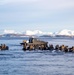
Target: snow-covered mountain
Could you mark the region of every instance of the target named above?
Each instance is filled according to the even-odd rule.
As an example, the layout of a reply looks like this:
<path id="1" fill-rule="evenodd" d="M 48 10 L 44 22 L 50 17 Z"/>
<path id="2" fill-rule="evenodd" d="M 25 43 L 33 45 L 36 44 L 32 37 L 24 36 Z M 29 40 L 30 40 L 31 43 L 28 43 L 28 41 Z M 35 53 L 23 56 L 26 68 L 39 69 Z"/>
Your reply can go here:
<path id="1" fill-rule="evenodd" d="M 74 31 L 66 29 L 62 30 L 56 33 L 55 35 L 58 36 L 74 36 Z"/>
<path id="2" fill-rule="evenodd" d="M 52 37 L 53 33 L 51 32 L 43 32 L 39 30 L 33 30 L 35 31 L 27 30 L 25 34 L 28 35 L 51 35 Z"/>
<path id="3" fill-rule="evenodd" d="M 14 30 L 9 30 L 5 29 L 3 32 L 3 34 L 23 34 L 21 32 L 17 32 Z"/>
<path id="4" fill-rule="evenodd" d="M 74 31 L 66 29 L 64 29 L 62 30 L 54 33 L 50 32 L 45 32 L 38 30 L 28 30 L 23 33 L 22 31 L 22 33 L 18 33 L 13 30 L 4 30 L 3 34 L 5 35 L 9 34 L 7 35 L 14 36 L 33 36 L 31 35 L 38 36 L 54 36 L 58 37 L 56 36 L 62 37 L 66 36 L 67 38 L 67 36 L 74 37 Z M 2 36 L 2 35 L 1 34 L 1 36 Z"/>
<path id="5" fill-rule="evenodd" d="M 13 30 L 4 30 L 3 34 L 14 34 L 17 33 Z"/>
<path id="6" fill-rule="evenodd" d="M 63 29 L 63 30 L 56 32 L 55 33 L 55 34 L 51 32 L 43 32 L 39 30 L 33 30 L 35 31 L 27 30 L 25 34 L 28 35 L 42 35 L 55 36 L 64 36 L 62 37 L 67 36 L 74 36 L 74 31 L 66 29 Z"/>

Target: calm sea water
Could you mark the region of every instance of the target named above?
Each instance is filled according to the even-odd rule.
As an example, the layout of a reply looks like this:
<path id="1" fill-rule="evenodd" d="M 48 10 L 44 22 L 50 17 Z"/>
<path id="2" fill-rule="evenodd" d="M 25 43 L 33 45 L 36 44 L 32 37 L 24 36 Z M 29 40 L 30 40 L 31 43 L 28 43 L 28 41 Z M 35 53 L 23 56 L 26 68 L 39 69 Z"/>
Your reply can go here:
<path id="1" fill-rule="evenodd" d="M 22 46 L 20 46 L 20 44 L 23 40 L 24 39 L 28 40 L 28 38 L 16 38 L 18 39 L 14 38 L 0 38 L 0 44 L 2 43 L 3 45 L 3 43 L 9 46 L 9 50 L 4 51 L 0 51 L 0 75 L 74 75 L 74 53 L 70 53 L 58 52 L 59 53 L 52 51 L 54 52 L 46 51 L 39 51 L 41 50 L 37 51 L 39 50 L 33 51 L 24 51 L 22 50 Z M 74 38 L 39 38 L 42 40 L 47 41 L 50 43 L 48 44 L 53 44 L 55 46 L 57 44 L 62 45 L 62 44 L 66 45 L 70 46 L 68 47 L 74 46 Z"/>

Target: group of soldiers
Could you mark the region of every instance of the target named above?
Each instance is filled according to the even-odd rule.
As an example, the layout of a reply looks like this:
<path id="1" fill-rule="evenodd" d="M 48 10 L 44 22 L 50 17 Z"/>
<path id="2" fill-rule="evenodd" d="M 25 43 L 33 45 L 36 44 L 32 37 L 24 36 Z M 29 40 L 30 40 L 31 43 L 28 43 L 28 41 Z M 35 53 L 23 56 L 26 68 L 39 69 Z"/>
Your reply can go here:
<path id="1" fill-rule="evenodd" d="M 54 48 L 53 45 L 49 45 L 49 50 L 53 50 L 51 49 L 58 51 L 59 50 L 65 52 L 74 52 L 74 46 L 70 47 L 64 45 L 58 46 L 60 45 L 56 45 Z"/>
<path id="2" fill-rule="evenodd" d="M 41 50 L 47 50 L 47 46 L 43 45 L 23 45 L 23 50 L 34 50 L 38 49 Z"/>
<path id="3" fill-rule="evenodd" d="M 6 44 L 1 44 L 0 46 L 0 50 L 8 50 L 8 46 L 4 45 Z"/>
<path id="4" fill-rule="evenodd" d="M 46 44 L 39 44 L 41 45 L 38 44 L 34 45 L 36 44 L 32 44 L 28 45 L 26 42 L 23 46 L 23 50 L 37 50 L 35 49 L 40 50 L 50 50 L 50 51 L 54 50 L 59 51 L 59 50 L 65 52 L 74 52 L 74 46 L 70 47 L 63 45 L 60 46 L 60 45 L 53 46 L 53 44 L 49 44 L 49 46 Z M 10 48 L 4 44 L 1 44 L 0 46 L 0 50 L 8 50 Z"/>
<path id="5" fill-rule="evenodd" d="M 37 50 L 35 49 L 40 50 L 50 50 L 50 51 L 54 50 L 59 51 L 59 50 L 65 52 L 74 52 L 74 47 L 73 45 L 70 49 L 68 46 L 62 45 L 61 46 L 57 45 L 54 47 L 51 43 L 48 47 L 48 45 L 42 45 L 44 44 L 40 45 L 29 45 L 25 44 L 24 46 L 23 44 L 23 50 Z"/>

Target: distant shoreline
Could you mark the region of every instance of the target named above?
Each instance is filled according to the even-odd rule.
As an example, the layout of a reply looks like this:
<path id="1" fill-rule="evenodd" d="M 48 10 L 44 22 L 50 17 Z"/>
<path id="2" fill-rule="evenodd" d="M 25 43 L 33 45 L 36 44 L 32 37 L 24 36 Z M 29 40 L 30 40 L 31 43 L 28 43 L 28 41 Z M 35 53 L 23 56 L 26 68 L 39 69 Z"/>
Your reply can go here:
<path id="1" fill-rule="evenodd" d="M 49 36 L 40 36 L 35 38 L 46 38 L 59 39 L 74 39 L 74 37 L 59 37 L 53 36 L 55 37 Z M 15 40 L 22 39 L 26 39 L 27 38 L 28 40 L 29 36 L 24 36 L 26 37 L 0 37 L 0 40 L 3 40 L 6 39 L 4 40 L 8 39 L 6 40 L 17 39 Z"/>

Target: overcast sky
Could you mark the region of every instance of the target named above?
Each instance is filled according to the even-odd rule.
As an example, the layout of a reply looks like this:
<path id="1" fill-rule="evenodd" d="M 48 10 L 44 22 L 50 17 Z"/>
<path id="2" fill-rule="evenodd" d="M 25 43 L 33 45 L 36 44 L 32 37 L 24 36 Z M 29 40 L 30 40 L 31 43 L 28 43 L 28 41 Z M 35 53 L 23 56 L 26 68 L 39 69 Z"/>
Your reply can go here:
<path id="1" fill-rule="evenodd" d="M 28 30 L 38 30 L 45 31 L 49 32 L 47 31 L 55 32 L 63 29 L 67 29 L 74 30 L 74 0 L 0 0 L 0 33 L 4 30 L 6 29 L 13 30 L 20 32 L 22 32 Z"/>

